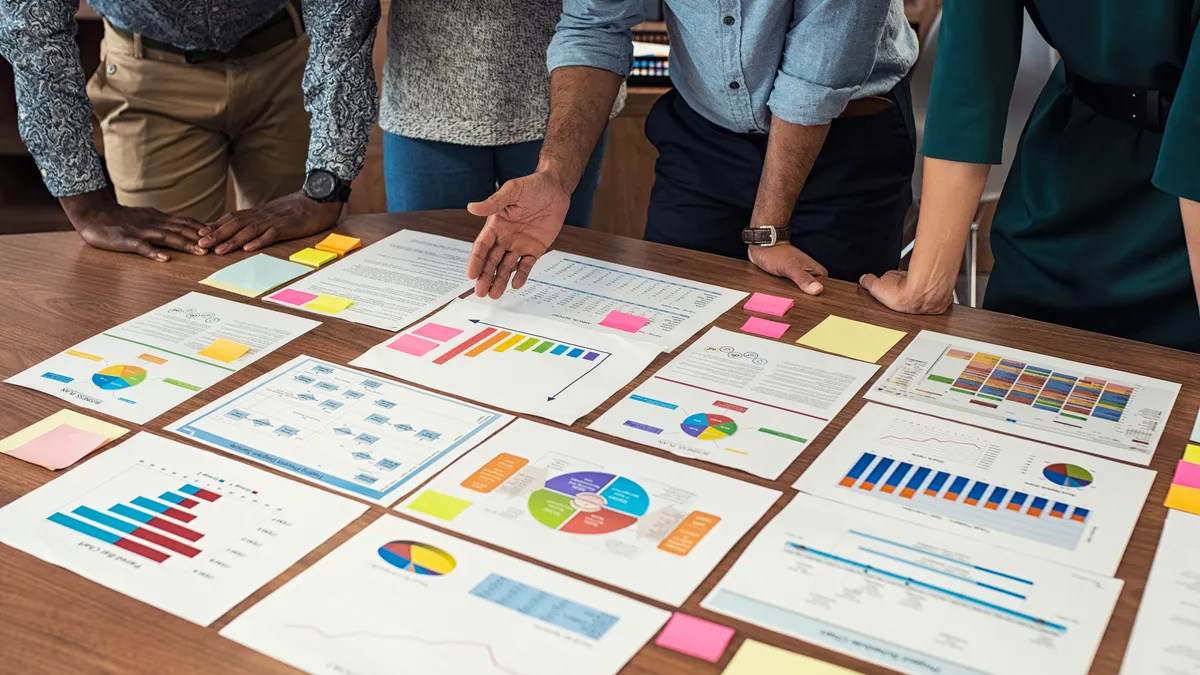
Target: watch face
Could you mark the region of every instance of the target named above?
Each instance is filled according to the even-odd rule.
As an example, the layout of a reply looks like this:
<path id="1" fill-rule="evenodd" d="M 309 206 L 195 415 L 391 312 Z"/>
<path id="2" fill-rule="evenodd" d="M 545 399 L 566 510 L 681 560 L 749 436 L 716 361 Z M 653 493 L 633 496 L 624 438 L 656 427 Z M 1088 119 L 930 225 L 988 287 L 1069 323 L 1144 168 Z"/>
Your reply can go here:
<path id="1" fill-rule="evenodd" d="M 306 178 L 305 187 L 305 192 L 311 197 L 315 199 L 327 199 L 332 196 L 336 188 L 336 181 L 333 175 L 327 172 L 321 171 L 315 171 Z"/>

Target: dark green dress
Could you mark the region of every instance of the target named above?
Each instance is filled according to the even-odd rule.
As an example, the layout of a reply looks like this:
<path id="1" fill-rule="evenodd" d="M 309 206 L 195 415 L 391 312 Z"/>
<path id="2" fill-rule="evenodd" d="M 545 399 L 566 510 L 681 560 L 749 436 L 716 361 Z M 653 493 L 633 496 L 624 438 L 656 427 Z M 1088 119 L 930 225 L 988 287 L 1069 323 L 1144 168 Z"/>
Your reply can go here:
<path id="1" fill-rule="evenodd" d="M 1200 201 L 1200 0 L 945 0 L 923 150 L 925 156 L 963 162 L 999 164 L 1008 107 L 1019 58 L 1025 6 L 1044 37 L 1063 56 L 1031 114 L 993 222 L 992 245 L 995 263 L 983 306 L 989 309 L 1193 351 L 1200 351 L 1200 315 L 1190 273 L 1178 197 Z M 1085 79 L 1111 85 L 1176 92 L 1165 134 L 1154 133 L 1097 114 L 1073 97 L 1065 85 L 1064 64 Z"/>

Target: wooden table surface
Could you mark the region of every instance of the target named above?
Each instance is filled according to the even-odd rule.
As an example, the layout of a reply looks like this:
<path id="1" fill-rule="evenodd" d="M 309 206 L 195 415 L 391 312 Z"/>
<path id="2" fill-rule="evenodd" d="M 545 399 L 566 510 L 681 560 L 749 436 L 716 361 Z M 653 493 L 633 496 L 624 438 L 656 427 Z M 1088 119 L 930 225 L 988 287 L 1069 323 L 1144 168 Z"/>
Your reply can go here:
<path id="1" fill-rule="evenodd" d="M 910 332 L 880 363 L 886 367 L 919 329 L 930 329 L 1178 382 L 1184 385 L 1152 465 L 1159 473 L 1117 575 L 1126 582 L 1091 672 L 1117 675 L 1166 511 L 1161 505 L 1175 464 L 1183 450 L 1200 401 L 1200 356 L 958 306 L 943 316 L 913 317 L 888 312 L 852 283 L 830 282 L 821 298 L 804 298 L 790 283 L 765 275 L 748 263 L 567 227 L 556 246 L 571 252 L 747 291 L 762 291 L 795 298 L 796 306 L 785 318 L 793 326 L 783 339 L 792 342 L 831 313 Z M 219 628 L 385 512 L 374 506 L 366 514 L 208 628 L 189 623 L 9 547 L 0 545 L 0 672 L 17 674 L 142 673 L 296 673 L 293 669 L 219 636 Z M 87 248 L 73 233 L 0 236 L 0 379 L 19 372 L 84 339 L 194 290 L 244 302 L 260 303 L 197 284 L 202 277 L 246 254 L 197 257 L 178 254 L 167 264 Z M 719 664 L 715 665 L 647 644 L 627 667 L 624 673 L 719 673 L 744 638 L 752 638 L 871 674 L 892 672 L 700 609 L 699 603 L 763 525 L 766 517 L 734 549 L 683 606 L 684 611 L 737 628 L 737 635 Z M 302 353 L 346 363 L 388 336 L 384 331 L 329 318 L 321 326 L 142 427 L 122 425 L 162 433 L 161 428 Z M 370 243 L 404 227 L 470 240 L 482 222 L 458 211 L 419 214 L 362 216 L 347 220 L 339 230 Z M 854 399 L 778 481 L 768 481 L 714 465 L 687 460 L 584 430 L 600 411 L 596 410 L 571 428 L 578 432 L 784 491 L 785 495 L 767 515 L 771 518 L 795 494 L 790 485 L 865 402 L 861 397 Z M 0 385 L 0 437 L 8 436 L 68 405 L 50 396 L 9 385 Z M 0 454 L 0 506 L 52 480 L 56 474 Z M 716 325 L 737 331 L 746 316 L 739 305 L 725 314 Z M 276 245 L 267 252 L 284 257 L 318 240 L 313 238 Z M 662 354 L 621 396 L 670 359 Z"/>

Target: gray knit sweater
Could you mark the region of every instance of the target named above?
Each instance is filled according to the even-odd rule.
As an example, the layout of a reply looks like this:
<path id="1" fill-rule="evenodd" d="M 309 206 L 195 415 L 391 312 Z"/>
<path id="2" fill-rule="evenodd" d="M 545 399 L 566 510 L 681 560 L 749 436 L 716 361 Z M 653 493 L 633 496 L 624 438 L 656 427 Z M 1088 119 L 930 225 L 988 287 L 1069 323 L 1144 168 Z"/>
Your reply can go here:
<path id="1" fill-rule="evenodd" d="M 543 139 L 549 107 L 549 78 L 544 57 L 561 12 L 561 0 L 392 0 L 389 16 L 388 44 L 379 125 L 388 132 L 413 138 L 476 146 L 502 145 Z M 623 107 L 625 93 L 622 87 L 613 115 Z"/>

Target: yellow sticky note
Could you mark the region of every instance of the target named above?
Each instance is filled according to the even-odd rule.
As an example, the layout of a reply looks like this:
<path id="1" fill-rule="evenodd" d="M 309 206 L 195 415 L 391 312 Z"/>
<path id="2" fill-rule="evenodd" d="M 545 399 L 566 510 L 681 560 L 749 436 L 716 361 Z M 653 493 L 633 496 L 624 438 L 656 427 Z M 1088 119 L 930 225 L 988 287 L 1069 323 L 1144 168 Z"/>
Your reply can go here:
<path id="1" fill-rule="evenodd" d="M 353 301 L 349 299 L 326 295 L 319 295 L 318 297 L 303 305 L 304 308 L 329 314 L 336 315 L 351 305 Z"/>
<path id="2" fill-rule="evenodd" d="M 1196 464 L 1200 464 L 1200 445 L 1189 443 L 1186 447 L 1183 459 L 1188 462 Z"/>
<path id="3" fill-rule="evenodd" d="M 0 441 L 0 453 L 6 453 L 23 445 L 62 425 L 66 425 L 105 436 L 107 443 L 117 439 L 128 433 L 127 429 L 80 414 L 71 410 L 64 409 Z"/>
<path id="4" fill-rule="evenodd" d="M 316 249 L 337 254 L 339 257 L 357 248 L 361 245 L 361 239 L 350 237 L 334 233 L 329 235 L 322 241 L 315 245 Z"/>
<path id="5" fill-rule="evenodd" d="M 472 502 L 427 489 L 411 502 L 407 504 L 407 508 L 416 511 L 447 521 L 452 520 L 473 503 Z"/>
<path id="6" fill-rule="evenodd" d="M 906 335 L 905 332 L 881 327 L 866 323 L 831 315 L 798 340 L 798 344 L 868 362 L 875 363 Z"/>
<path id="7" fill-rule="evenodd" d="M 723 675 L 862 675 L 855 671 L 746 638 L 724 671 Z"/>
<path id="8" fill-rule="evenodd" d="M 289 259 L 294 262 L 318 268 L 327 263 L 338 258 L 338 254 L 311 248 L 307 248 L 291 255 Z"/>
<path id="9" fill-rule="evenodd" d="M 214 342 L 200 352 L 199 355 L 226 363 L 231 363 L 239 358 L 248 352 L 250 348 L 247 346 L 221 338 L 217 338 Z"/>
<path id="10" fill-rule="evenodd" d="M 1172 484 L 1169 489 L 1168 495 L 1164 503 L 1166 507 L 1195 514 L 1200 515 L 1200 489 L 1188 487 L 1182 485 Z"/>

